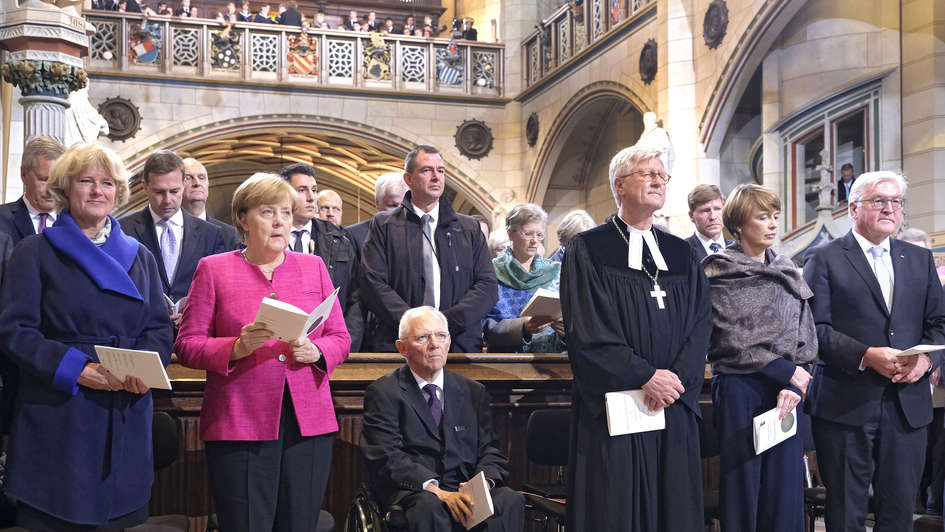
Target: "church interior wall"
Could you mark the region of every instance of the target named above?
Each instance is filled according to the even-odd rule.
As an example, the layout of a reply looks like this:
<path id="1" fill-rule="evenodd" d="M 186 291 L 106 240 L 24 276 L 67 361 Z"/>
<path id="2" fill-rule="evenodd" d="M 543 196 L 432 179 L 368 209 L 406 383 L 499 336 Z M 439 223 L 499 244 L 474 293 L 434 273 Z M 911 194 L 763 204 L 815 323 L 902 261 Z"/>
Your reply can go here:
<path id="1" fill-rule="evenodd" d="M 754 143 L 761 133 L 761 114 L 736 113 L 733 117 L 730 127 L 721 148 L 720 161 L 720 182 L 719 186 L 724 195 L 728 195 L 738 184 L 754 182 L 750 165 L 750 153 Z"/>

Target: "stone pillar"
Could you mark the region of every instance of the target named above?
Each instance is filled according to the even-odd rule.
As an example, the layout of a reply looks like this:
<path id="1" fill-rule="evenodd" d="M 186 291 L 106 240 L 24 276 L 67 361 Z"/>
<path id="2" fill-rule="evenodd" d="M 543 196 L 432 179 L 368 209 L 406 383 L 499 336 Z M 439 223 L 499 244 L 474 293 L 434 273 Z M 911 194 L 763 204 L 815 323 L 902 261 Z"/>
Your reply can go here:
<path id="1" fill-rule="evenodd" d="M 901 134 L 903 170 L 910 182 L 905 218 L 909 225 L 933 232 L 945 230 L 945 213 L 942 209 L 942 199 L 945 195 L 945 136 L 942 132 L 945 119 L 945 60 L 942 50 L 945 45 L 945 3 L 940 0 L 902 0 L 902 85 L 902 130 Z"/>
<path id="2" fill-rule="evenodd" d="M 65 110 L 69 105 L 68 100 L 55 96 L 33 95 L 35 96 L 25 96 L 18 101 L 24 107 L 24 143 L 38 136 L 51 136 L 64 143 L 64 136 L 65 128 L 64 124 L 65 116 Z"/>

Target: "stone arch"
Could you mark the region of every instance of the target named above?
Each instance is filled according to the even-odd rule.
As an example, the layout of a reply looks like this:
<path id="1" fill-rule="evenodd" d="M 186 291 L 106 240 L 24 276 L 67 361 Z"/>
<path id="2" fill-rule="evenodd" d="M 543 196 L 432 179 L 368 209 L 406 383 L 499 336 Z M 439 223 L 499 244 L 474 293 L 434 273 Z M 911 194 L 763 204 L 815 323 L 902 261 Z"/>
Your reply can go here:
<path id="1" fill-rule="evenodd" d="M 777 0 L 764 3 L 762 8 L 751 21 L 724 66 L 711 95 L 699 125 L 700 140 L 708 157 L 718 157 L 723 142 L 736 108 L 755 71 L 762 62 L 773 44 L 785 27 L 808 1 L 806 0 Z"/>
<path id="2" fill-rule="evenodd" d="M 257 131 L 284 131 L 335 134 L 357 139 L 365 143 L 384 148 L 402 159 L 416 145 L 424 143 L 424 139 L 411 140 L 366 124 L 329 116 L 294 114 L 275 114 L 239 117 L 206 124 L 168 136 L 133 154 L 125 159 L 129 173 L 133 175 L 141 170 L 148 156 L 155 151 L 162 148 L 185 151 L 190 147 L 209 140 L 236 134 Z M 454 201 L 470 205 L 472 210 L 489 214 L 495 206 L 493 198 L 481 184 L 461 170 L 457 161 L 453 161 L 450 154 L 442 152 L 448 175 L 447 186 L 455 191 L 457 197 Z M 373 194 L 373 182 L 354 183 Z M 129 203 L 134 206 L 136 197 Z"/>

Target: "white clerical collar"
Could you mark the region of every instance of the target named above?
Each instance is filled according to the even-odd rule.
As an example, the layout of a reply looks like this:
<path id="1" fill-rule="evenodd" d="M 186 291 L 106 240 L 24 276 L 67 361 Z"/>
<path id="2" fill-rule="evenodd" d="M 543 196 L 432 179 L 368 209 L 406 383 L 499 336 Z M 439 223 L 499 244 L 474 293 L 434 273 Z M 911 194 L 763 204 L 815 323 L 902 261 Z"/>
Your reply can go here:
<path id="1" fill-rule="evenodd" d="M 174 215 L 168 219 L 174 224 L 179 227 L 183 227 L 183 218 L 182 209 L 178 208 Z M 150 205 L 148 206 L 153 221 L 156 226 L 162 219 L 161 217 L 154 212 Z"/>
<path id="2" fill-rule="evenodd" d="M 640 230 L 633 227 L 628 224 L 625 224 L 629 233 L 628 242 L 628 267 L 632 269 L 639 270 L 643 269 L 642 262 L 643 248 L 644 242 L 650 251 L 653 260 L 659 270 L 668 271 L 668 268 L 662 255 L 652 229 L 645 230 Z M 617 226 L 618 231 L 623 231 Z"/>
<path id="3" fill-rule="evenodd" d="M 43 214 L 44 212 L 38 210 L 32 205 L 28 199 L 25 194 L 22 197 L 25 204 L 27 208 L 31 218 L 36 218 L 39 214 Z M 54 211 L 45 212 L 49 216 L 48 225 L 52 225 L 55 221 L 57 217 L 57 211 L 53 210 Z"/>
<path id="4" fill-rule="evenodd" d="M 432 381 L 427 381 L 421 377 L 410 368 L 411 373 L 416 381 L 418 386 L 421 390 L 428 384 L 432 384 L 436 385 L 439 390 L 443 391 L 444 377 L 444 373 L 442 369 L 439 370 L 437 374 Z"/>

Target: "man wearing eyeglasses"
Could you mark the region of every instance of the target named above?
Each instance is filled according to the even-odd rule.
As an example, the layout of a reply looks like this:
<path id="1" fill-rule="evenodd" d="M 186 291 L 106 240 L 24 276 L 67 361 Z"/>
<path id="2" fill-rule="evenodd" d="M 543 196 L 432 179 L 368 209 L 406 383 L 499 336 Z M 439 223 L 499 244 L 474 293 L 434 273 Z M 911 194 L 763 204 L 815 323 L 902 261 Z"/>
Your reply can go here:
<path id="1" fill-rule="evenodd" d="M 373 488 L 378 495 L 385 510 L 395 503 L 402 506 L 409 532 L 450 532 L 466 524 L 474 508 L 473 498 L 457 489 L 481 471 L 490 485 L 495 514 L 484 522 L 486 530 L 521 531 L 524 525 L 524 501 L 522 495 L 504 485 L 508 478 L 508 461 L 501 451 L 492 423 L 489 394 L 482 384 L 444 369 L 450 344 L 450 337 L 447 318 L 431 306 L 406 310 L 399 323 L 397 349 L 406 358 L 406 364 L 371 384 L 365 392 L 363 424 L 360 447 L 370 474 Z"/>
<path id="2" fill-rule="evenodd" d="M 825 517 L 827 530 L 864 530 L 872 484 L 876 532 L 911 530 L 914 506 L 923 466 L 928 426 L 933 417 L 928 375 L 943 362 L 941 350 L 901 356 L 900 352 L 918 344 L 945 345 L 945 302 L 930 251 L 891 237 L 901 224 L 906 183 L 903 177 L 891 172 L 872 172 L 859 175 L 850 190 L 848 211 L 854 228 L 845 236 L 815 248 L 804 267 L 804 277 L 814 293 L 812 309 L 817 328 L 820 362 L 815 366 L 806 402 L 827 495 Z"/>
<path id="3" fill-rule="evenodd" d="M 397 335 L 397 325 L 405 310 L 419 306 L 431 306 L 441 310 L 448 320 L 452 338 L 451 349 L 458 352 L 481 352 L 482 321 L 498 300 L 496 276 L 483 232 L 475 218 L 455 212 L 444 195 L 446 188 L 446 167 L 440 154 L 435 147 L 420 145 L 405 157 L 404 181 L 409 189 L 399 207 L 375 215 L 372 219 L 361 262 L 363 299 L 369 310 L 377 316 L 378 325 L 374 338 L 374 349 L 383 352 L 392 352 Z"/>

